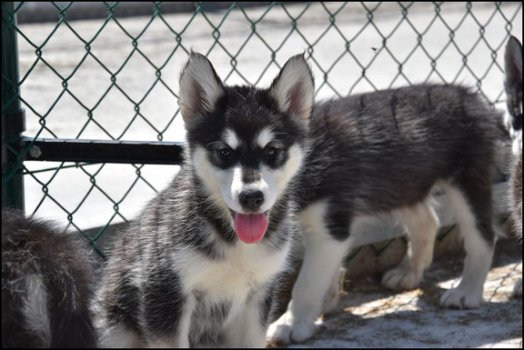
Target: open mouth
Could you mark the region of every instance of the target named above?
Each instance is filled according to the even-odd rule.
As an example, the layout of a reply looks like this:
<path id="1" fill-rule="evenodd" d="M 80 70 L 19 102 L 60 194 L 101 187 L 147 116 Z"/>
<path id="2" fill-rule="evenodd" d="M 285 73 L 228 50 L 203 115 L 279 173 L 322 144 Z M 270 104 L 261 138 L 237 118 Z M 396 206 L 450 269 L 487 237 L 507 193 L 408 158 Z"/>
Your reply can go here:
<path id="1" fill-rule="evenodd" d="M 268 225 L 268 215 L 269 211 L 261 213 L 253 213 L 245 214 L 231 211 L 234 223 L 234 227 L 237 237 L 242 241 L 249 244 L 259 242 L 263 237 L 267 229 Z"/>

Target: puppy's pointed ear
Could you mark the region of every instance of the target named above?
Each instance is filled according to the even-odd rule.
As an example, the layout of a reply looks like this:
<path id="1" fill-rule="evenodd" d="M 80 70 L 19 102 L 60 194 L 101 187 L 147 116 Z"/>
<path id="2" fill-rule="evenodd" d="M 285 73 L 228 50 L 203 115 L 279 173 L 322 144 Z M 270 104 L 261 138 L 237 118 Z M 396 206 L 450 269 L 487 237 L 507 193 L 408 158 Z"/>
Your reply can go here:
<path id="1" fill-rule="evenodd" d="M 506 120 L 507 126 L 511 132 L 521 130 L 522 128 L 522 57 L 522 46 L 518 39 L 513 36 L 511 36 L 506 46 L 504 60 L 505 58 L 505 81 L 504 83 L 507 101 L 507 106 L 510 118 Z"/>
<path id="2" fill-rule="evenodd" d="M 195 117 L 208 115 L 214 112 L 216 101 L 223 95 L 224 91 L 223 85 L 210 62 L 206 57 L 200 54 L 192 52 L 188 61 L 181 75 L 180 80 L 179 102 L 182 116 L 186 125 L 187 126 Z"/>
<path id="3" fill-rule="evenodd" d="M 506 84 L 511 86 L 517 84 L 521 85 L 522 81 L 522 47 L 519 41 L 513 36 L 511 36 L 506 46 L 504 60 L 505 58 L 505 66 Z"/>
<path id="4" fill-rule="evenodd" d="M 270 88 L 270 94 L 276 100 L 279 110 L 285 114 L 302 119 L 303 121 L 307 122 L 313 105 L 314 97 L 314 83 L 311 71 L 307 63 L 302 55 L 296 55 L 289 59 L 273 82 Z"/>

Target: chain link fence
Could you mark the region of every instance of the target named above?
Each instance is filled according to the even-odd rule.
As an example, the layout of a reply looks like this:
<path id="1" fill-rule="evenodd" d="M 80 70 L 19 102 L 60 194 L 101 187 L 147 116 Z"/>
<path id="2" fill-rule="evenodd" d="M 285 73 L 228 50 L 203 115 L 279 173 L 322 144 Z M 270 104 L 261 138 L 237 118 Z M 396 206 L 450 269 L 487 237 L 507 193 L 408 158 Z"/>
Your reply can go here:
<path id="1" fill-rule="evenodd" d="M 177 165 L 112 164 L 81 161 L 69 162 L 32 162 L 25 159 L 37 159 L 43 150 L 32 146 L 40 139 L 59 141 L 91 140 L 181 143 L 185 137 L 178 107 L 178 76 L 191 50 L 203 53 L 212 61 L 219 75 L 226 84 L 253 84 L 267 87 L 289 56 L 303 52 L 313 70 L 317 99 L 345 96 L 349 94 L 426 82 L 461 83 L 474 87 L 495 107 L 504 108 L 503 73 L 503 51 L 510 34 L 520 37 L 522 30 L 522 2 L 448 2 L 419 3 L 413 2 L 350 2 L 256 3 L 194 3 L 164 4 L 160 2 L 142 3 L 135 18 L 129 8 L 131 3 L 103 2 L 92 4 L 96 11 L 86 11 L 85 4 L 72 2 L 51 2 L 40 8 L 32 2 L 2 3 L 2 124 L 17 125 L 13 115 L 20 117 L 18 103 L 25 112 L 25 147 L 19 147 L 19 125 L 2 137 L 2 189 L 24 197 L 20 200 L 3 199 L 3 203 L 24 207 L 27 214 L 54 219 L 83 234 L 96 246 L 115 224 L 126 223 L 137 215 L 146 202 L 168 183 L 178 169 Z M 11 63 L 3 53 L 7 51 L 18 55 L 18 63 Z M 160 151 L 174 159 L 173 148 Z M 19 46 L 5 39 L 10 33 Z M 39 12 L 47 22 L 38 24 Z M 385 248 L 381 245 L 375 252 L 378 256 Z M 11 74 L 18 64 L 20 74 Z M 16 23 L 17 16 L 27 23 Z"/>

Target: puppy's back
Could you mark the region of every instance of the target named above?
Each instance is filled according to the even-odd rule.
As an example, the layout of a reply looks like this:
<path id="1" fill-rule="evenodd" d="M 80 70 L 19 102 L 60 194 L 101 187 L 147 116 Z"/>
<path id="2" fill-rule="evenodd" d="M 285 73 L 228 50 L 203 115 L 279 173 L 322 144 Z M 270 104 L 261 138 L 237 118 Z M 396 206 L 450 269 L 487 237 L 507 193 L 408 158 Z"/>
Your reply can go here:
<path id="1" fill-rule="evenodd" d="M 498 111 L 493 111 L 481 97 L 466 87 L 451 85 L 422 84 L 414 86 L 360 94 L 329 101 L 315 105 L 311 122 L 312 145 L 310 155 L 303 172 L 303 188 L 308 190 L 300 192 L 300 202 L 307 203 L 328 196 L 339 197 L 343 204 L 361 212 L 389 211 L 397 207 L 414 205 L 425 197 L 437 180 L 450 179 L 476 172 L 484 173 L 494 167 L 494 141 L 504 136 L 501 118 Z M 353 198 L 352 203 L 347 203 L 347 198 Z"/>

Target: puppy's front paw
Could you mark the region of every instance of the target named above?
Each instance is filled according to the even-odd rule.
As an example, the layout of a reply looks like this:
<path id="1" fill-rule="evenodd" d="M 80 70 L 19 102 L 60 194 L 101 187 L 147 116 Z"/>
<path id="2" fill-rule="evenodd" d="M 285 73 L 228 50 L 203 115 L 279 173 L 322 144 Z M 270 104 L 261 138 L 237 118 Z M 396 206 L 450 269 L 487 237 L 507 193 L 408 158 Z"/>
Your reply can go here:
<path id="1" fill-rule="evenodd" d="M 463 289 L 459 287 L 446 291 L 442 296 L 440 300 L 440 305 L 444 307 L 451 308 L 455 308 L 466 309 L 475 308 L 479 307 L 482 301 L 482 295 L 477 293 L 472 293 L 469 291 Z"/>
<path id="2" fill-rule="evenodd" d="M 294 319 L 292 315 L 288 310 L 280 318 L 269 326 L 266 337 L 268 341 L 283 344 L 288 344 L 294 342 L 302 342 L 310 338 L 315 332 L 315 325 L 313 321 L 309 322 L 303 319 L 299 320 Z"/>
<path id="3" fill-rule="evenodd" d="M 393 269 L 388 271 L 384 274 L 381 282 L 383 286 L 389 289 L 396 290 L 408 290 L 413 289 L 418 286 L 422 278 L 422 274 L 408 269 L 401 265 Z"/>

